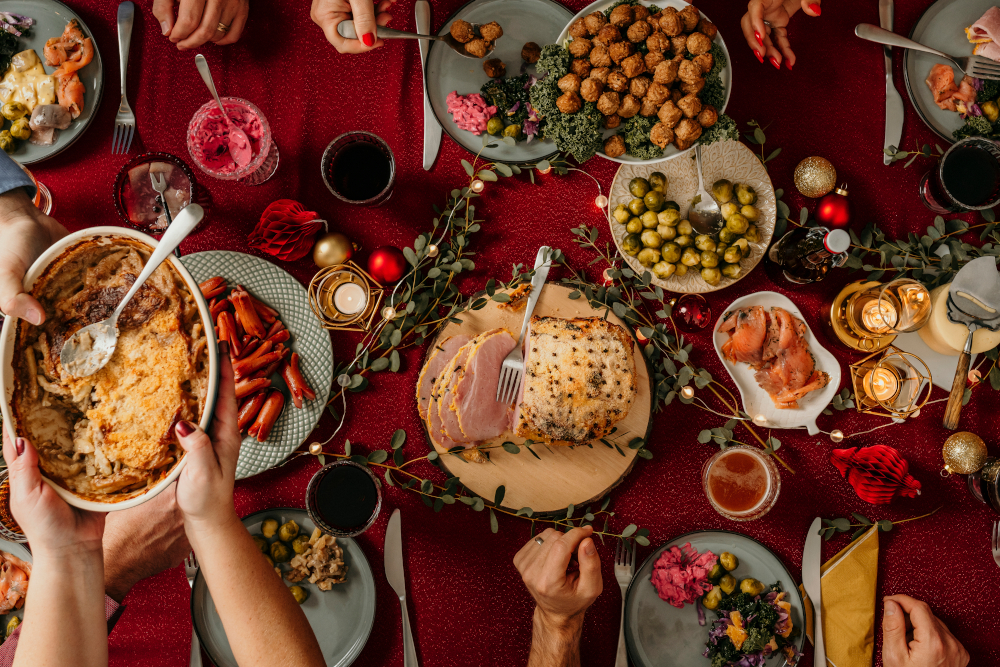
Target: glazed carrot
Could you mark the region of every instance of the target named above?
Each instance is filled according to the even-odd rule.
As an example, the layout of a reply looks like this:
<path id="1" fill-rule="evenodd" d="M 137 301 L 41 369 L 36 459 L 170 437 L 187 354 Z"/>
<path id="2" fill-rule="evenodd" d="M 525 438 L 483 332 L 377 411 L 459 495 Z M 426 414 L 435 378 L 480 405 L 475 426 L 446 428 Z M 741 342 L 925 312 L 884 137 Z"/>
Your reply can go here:
<path id="1" fill-rule="evenodd" d="M 266 330 L 252 303 L 250 295 L 245 291 L 235 291 L 229 296 L 235 308 L 236 316 L 237 321 L 247 333 L 262 339 L 266 338 Z"/>
<path id="2" fill-rule="evenodd" d="M 264 390 L 260 390 L 250 396 L 241 403 L 238 414 L 238 427 L 241 432 L 246 430 L 254 421 L 265 401 L 268 393 Z"/>
<path id="3" fill-rule="evenodd" d="M 199 287 L 203 295 L 207 300 L 218 296 L 225 291 L 227 287 L 225 279 L 217 276 L 209 279 L 199 284 Z"/>
<path id="4" fill-rule="evenodd" d="M 270 386 L 271 382 L 268 378 L 249 378 L 243 380 L 237 381 L 235 390 L 237 399 L 242 399 L 260 390 Z"/>
<path id="5" fill-rule="evenodd" d="M 302 408 L 304 398 L 308 400 L 316 399 L 316 395 L 302 375 L 299 366 L 299 355 L 296 353 L 292 353 L 290 359 L 282 366 L 282 376 L 289 388 L 292 395 L 293 403 L 296 408 Z"/>
<path id="6" fill-rule="evenodd" d="M 260 442 L 266 441 L 277 419 L 280 415 L 284 406 L 284 396 L 280 391 L 272 390 L 268 396 L 254 422 L 250 427 L 248 433 L 253 436 Z"/>

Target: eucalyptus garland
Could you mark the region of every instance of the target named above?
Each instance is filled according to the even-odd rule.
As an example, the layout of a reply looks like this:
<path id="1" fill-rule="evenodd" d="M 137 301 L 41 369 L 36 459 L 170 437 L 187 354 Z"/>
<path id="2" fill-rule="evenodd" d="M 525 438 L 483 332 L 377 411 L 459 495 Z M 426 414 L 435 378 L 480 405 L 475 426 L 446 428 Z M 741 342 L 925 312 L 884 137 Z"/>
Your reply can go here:
<path id="1" fill-rule="evenodd" d="M 823 526 L 818 533 L 827 541 L 831 540 L 835 534 L 849 532 L 852 528 L 856 529 L 851 537 L 852 541 L 861 536 L 873 526 L 877 526 L 880 532 L 890 532 L 897 525 L 931 516 L 942 508 L 938 507 L 931 512 L 918 516 L 895 521 L 884 519 L 874 521 L 857 512 L 852 513 L 853 521 L 849 518 L 823 519 Z"/>

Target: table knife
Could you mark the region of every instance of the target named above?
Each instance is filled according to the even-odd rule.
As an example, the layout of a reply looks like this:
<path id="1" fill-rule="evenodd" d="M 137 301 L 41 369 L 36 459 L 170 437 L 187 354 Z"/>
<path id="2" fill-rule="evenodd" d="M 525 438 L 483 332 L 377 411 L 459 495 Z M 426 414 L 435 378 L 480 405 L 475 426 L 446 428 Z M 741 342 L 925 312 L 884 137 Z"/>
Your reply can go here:
<path id="1" fill-rule="evenodd" d="M 440 147 L 442 130 L 437 120 L 430 102 L 427 90 L 426 73 L 426 59 L 430 44 L 429 40 L 418 40 L 421 63 L 423 87 L 424 133 L 423 168 L 428 171 L 432 168 Z M 416 0 L 415 5 L 416 31 L 421 34 L 430 34 L 430 6 L 428 0 Z"/>
<path id="2" fill-rule="evenodd" d="M 904 112 L 902 99 L 893 82 L 892 54 L 892 48 L 884 45 L 884 55 L 886 78 L 886 123 L 884 139 L 884 148 L 892 147 L 898 150 L 901 137 Z M 879 0 L 880 25 L 884 29 L 892 31 L 894 20 L 894 7 L 893 0 Z M 892 164 L 892 158 L 888 155 L 883 154 L 884 165 Z"/>
<path id="3" fill-rule="evenodd" d="M 821 561 L 823 540 L 820 532 L 822 528 L 822 521 L 817 517 L 811 525 L 805 542 L 802 565 L 802 578 L 803 586 L 811 602 L 813 610 L 813 623 L 814 667 L 827 667 L 823 634 L 821 582 Z"/>
<path id="4" fill-rule="evenodd" d="M 386 577 L 390 585 L 396 593 L 400 602 L 402 611 L 402 627 L 404 646 L 404 667 L 419 667 L 414 642 L 409 623 L 406 601 L 406 589 L 402 547 L 401 525 L 400 510 L 396 508 L 389 521 L 386 533 L 384 548 L 385 568 Z"/>

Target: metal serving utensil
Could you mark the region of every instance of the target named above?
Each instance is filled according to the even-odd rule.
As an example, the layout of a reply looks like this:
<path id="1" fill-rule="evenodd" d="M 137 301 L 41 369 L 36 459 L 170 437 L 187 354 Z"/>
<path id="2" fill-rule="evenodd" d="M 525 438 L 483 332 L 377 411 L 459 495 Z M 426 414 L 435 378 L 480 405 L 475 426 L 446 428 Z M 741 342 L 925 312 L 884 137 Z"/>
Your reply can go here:
<path id="1" fill-rule="evenodd" d="M 503 361 L 498 382 L 497 401 L 506 404 L 512 404 L 517 397 L 524 377 L 525 369 L 523 350 L 523 345 L 533 312 L 536 303 L 546 282 L 551 264 L 552 250 L 547 246 L 541 246 L 538 251 L 534 267 L 535 272 L 531 282 L 532 288 L 527 301 L 521 332 L 516 344 Z"/>
<path id="2" fill-rule="evenodd" d="M 237 165 L 241 168 L 249 164 L 252 158 L 252 149 L 248 138 L 244 131 L 232 123 L 224 108 L 215 86 L 207 61 L 203 55 L 199 54 L 195 58 L 196 66 L 203 81 L 211 93 L 220 110 L 228 128 L 228 149 Z"/>
<path id="3" fill-rule="evenodd" d="M 1000 80 L 1000 63 L 981 56 L 954 57 L 894 33 L 871 24 L 863 23 L 856 26 L 855 33 L 860 38 L 885 45 L 917 50 L 929 53 L 950 61 L 967 75 L 981 79 Z"/>
<path id="4" fill-rule="evenodd" d="M 121 314 L 132 298 L 151 275 L 198 225 L 204 214 L 202 207 L 196 204 L 189 204 L 178 215 L 165 233 L 138 277 L 110 317 L 102 321 L 91 324 L 75 332 L 63 345 L 60 356 L 63 371 L 74 377 L 89 377 L 105 366 L 115 351 L 119 335 L 118 320 Z"/>
<path id="5" fill-rule="evenodd" d="M 376 37 L 386 39 L 414 39 L 439 41 L 444 43 L 461 56 L 474 59 L 481 59 L 466 52 L 464 43 L 457 41 L 450 33 L 443 35 L 418 34 L 391 29 L 381 26 L 376 26 Z M 347 39 L 358 39 L 357 33 L 352 20 L 345 20 L 338 24 L 337 30 L 339 35 Z M 487 52 L 483 57 L 489 56 L 495 48 L 495 41 L 487 43 Z M 478 36 L 481 24 L 470 23 L 474 33 Z"/>
<path id="6" fill-rule="evenodd" d="M 165 197 L 165 193 L 168 184 L 165 176 L 161 173 L 155 173 L 150 170 L 150 178 L 153 189 L 158 193 L 157 200 L 163 208 L 168 228 L 172 221 L 172 217 Z M 175 256 L 179 257 L 181 256 L 179 248 L 174 251 Z"/>
<path id="7" fill-rule="evenodd" d="M 698 176 L 698 190 L 690 205 L 687 218 L 696 232 L 700 234 L 715 234 L 723 227 L 724 221 L 719 205 L 711 194 L 705 189 L 702 168 L 701 144 L 696 144 L 695 148 L 696 164 Z"/>

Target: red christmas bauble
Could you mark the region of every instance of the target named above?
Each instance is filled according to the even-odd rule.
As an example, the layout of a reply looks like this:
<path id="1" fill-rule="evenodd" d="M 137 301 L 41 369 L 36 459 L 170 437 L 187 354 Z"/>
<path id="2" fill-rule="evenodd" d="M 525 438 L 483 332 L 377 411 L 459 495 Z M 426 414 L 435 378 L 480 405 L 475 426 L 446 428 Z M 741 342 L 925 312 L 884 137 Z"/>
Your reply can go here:
<path id="1" fill-rule="evenodd" d="M 883 445 L 876 445 L 862 448 L 836 449 L 831 452 L 830 461 L 848 481 L 862 500 L 874 504 L 888 504 L 896 494 L 907 497 L 915 497 L 920 494 L 921 483 L 909 474 L 907 461 L 893 448 Z"/>
<path id="2" fill-rule="evenodd" d="M 816 219 L 820 225 L 830 228 L 844 228 L 850 224 L 852 217 L 851 207 L 847 198 L 848 192 L 845 184 L 821 199 L 816 210 Z"/>
<path id="3" fill-rule="evenodd" d="M 385 284 L 395 283 L 401 279 L 406 271 L 407 263 L 402 251 L 392 246 L 383 246 L 374 250 L 369 257 L 367 267 L 370 274 L 379 282 Z"/>

